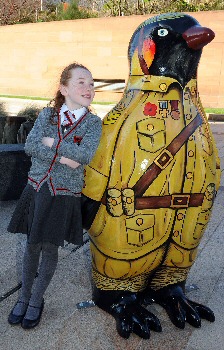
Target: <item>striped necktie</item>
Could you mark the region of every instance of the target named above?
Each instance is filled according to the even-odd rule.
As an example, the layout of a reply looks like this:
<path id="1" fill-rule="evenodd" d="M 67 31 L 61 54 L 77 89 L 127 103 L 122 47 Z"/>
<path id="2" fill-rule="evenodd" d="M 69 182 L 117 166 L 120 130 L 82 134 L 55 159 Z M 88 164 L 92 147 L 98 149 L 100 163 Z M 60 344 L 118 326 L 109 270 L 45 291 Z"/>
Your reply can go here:
<path id="1" fill-rule="evenodd" d="M 72 117 L 70 116 L 69 111 L 65 111 L 64 114 L 66 118 L 63 122 L 62 125 L 65 127 L 69 127 L 73 125 L 75 121 L 75 119 L 76 119 L 74 114 L 72 114 Z"/>

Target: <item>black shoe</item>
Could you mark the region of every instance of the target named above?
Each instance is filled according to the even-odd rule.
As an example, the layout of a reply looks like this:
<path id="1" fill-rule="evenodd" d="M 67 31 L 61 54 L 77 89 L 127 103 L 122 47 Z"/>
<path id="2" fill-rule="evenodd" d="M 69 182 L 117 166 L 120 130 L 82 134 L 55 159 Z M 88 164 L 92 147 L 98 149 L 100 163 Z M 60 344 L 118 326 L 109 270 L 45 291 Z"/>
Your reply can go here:
<path id="1" fill-rule="evenodd" d="M 11 325 L 16 325 L 21 323 L 26 313 L 26 311 L 28 306 L 29 305 L 21 301 L 18 301 L 13 308 L 9 315 L 8 319 L 8 323 Z M 17 315 L 13 314 L 13 311 L 15 307 L 18 303 L 22 303 L 26 305 L 26 309 L 24 313 L 21 315 Z"/>
<path id="2" fill-rule="evenodd" d="M 30 319 L 28 319 L 24 317 L 21 324 L 22 328 L 26 329 L 30 329 L 35 327 L 39 324 L 44 307 L 44 298 L 40 307 L 31 306 L 31 305 L 29 306 L 39 309 L 39 314 L 37 318 L 32 320 Z"/>

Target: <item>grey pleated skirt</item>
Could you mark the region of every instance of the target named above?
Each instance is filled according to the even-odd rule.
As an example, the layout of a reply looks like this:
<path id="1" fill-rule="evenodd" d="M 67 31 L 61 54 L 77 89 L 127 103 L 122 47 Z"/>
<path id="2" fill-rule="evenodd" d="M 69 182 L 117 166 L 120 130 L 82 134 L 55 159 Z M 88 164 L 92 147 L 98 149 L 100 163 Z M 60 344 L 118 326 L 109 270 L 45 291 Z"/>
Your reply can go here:
<path id="1" fill-rule="evenodd" d="M 14 233 L 19 233 L 27 234 L 28 242 L 32 243 L 49 242 L 59 246 L 64 246 L 64 241 L 78 245 L 83 244 L 83 234 L 81 208 L 81 197 L 61 195 L 51 196 L 47 183 L 45 183 L 37 193 L 31 185 L 27 184 L 17 204 L 8 227 L 8 231 Z"/>

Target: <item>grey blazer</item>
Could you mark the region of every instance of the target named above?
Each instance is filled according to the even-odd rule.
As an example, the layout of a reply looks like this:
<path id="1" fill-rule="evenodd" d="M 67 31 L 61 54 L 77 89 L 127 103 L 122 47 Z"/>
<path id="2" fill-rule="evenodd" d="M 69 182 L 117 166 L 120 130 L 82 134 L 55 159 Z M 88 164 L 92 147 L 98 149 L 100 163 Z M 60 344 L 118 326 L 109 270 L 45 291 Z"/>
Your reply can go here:
<path id="1" fill-rule="evenodd" d="M 44 182 L 47 182 L 52 195 L 67 195 L 80 196 L 82 191 L 84 174 L 84 166 L 89 164 L 98 146 L 102 130 L 102 122 L 100 118 L 89 111 L 82 117 L 69 129 L 63 135 L 60 120 L 59 114 L 54 114 L 53 108 L 47 107 L 41 111 L 32 129 L 27 138 L 25 145 L 25 152 L 32 157 L 32 164 L 28 176 L 28 181 L 38 192 Z M 75 170 L 67 165 L 59 163 L 62 156 L 73 160 L 81 164 Z M 42 139 L 44 136 L 54 138 L 54 142 L 51 148 L 42 144 Z M 52 116 L 54 117 L 54 125 L 51 121 Z"/>

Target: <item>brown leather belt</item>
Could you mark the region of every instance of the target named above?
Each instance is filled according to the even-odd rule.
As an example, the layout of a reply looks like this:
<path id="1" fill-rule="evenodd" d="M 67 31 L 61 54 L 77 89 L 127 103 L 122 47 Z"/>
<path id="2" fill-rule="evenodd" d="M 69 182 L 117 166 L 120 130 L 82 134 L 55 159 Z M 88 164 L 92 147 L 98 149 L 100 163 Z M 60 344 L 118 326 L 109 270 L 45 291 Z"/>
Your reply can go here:
<path id="1" fill-rule="evenodd" d="M 191 207 L 196 207 L 201 206 L 204 198 L 204 194 L 202 193 L 196 193 L 192 194 L 177 194 L 162 196 L 155 196 L 136 198 L 135 201 L 135 209 L 139 210 L 144 209 L 153 209 L 164 208 L 179 209 Z"/>

